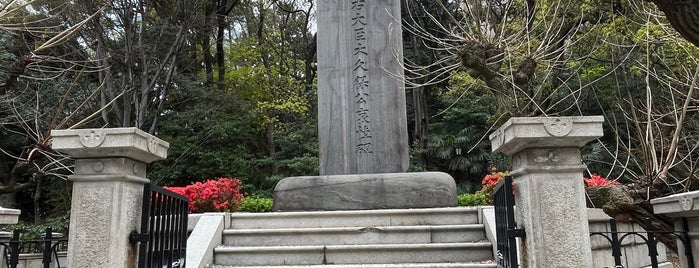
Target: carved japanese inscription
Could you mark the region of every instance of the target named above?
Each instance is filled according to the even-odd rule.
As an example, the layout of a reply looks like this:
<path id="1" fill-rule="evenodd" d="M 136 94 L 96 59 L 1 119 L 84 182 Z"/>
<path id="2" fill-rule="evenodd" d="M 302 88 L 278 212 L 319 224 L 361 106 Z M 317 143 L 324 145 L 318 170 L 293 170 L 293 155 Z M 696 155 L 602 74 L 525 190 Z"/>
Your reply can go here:
<path id="1" fill-rule="evenodd" d="M 365 0 L 352 0 L 351 5 L 353 42 L 352 53 L 352 75 L 353 79 L 352 86 L 355 101 L 356 141 L 356 152 L 359 154 L 370 154 L 374 152 L 372 146 L 372 137 L 370 121 L 369 88 L 370 83 L 367 62 L 368 55 L 366 29 L 367 25 Z"/>

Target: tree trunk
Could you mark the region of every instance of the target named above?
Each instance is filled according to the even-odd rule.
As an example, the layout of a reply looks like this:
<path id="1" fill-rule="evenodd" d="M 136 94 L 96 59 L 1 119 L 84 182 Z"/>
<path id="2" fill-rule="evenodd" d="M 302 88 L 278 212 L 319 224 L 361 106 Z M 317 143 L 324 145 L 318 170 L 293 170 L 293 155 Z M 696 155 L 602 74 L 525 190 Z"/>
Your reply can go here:
<path id="1" fill-rule="evenodd" d="M 213 63 L 214 59 L 211 53 L 211 41 L 213 25 L 212 24 L 211 18 L 213 14 L 214 8 L 213 0 L 209 0 L 205 6 L 204 22 L 204 26 L 203 31 L 201 42 L 202 42 L 202 51 L 206 76 L 205 85 L 209 86 L 213 85 L 214 81 L 213 72 Z"/>
<path id="2" fill-rule="evenodd" d="M 34 224 L 37 225 L 41 224 L 41 206 L 40 202 L 41 198 L 41 189 L 43 185 L 43 182 L 45 178 L 45 174 L 43 172 L 39 172 L 34 176 L 36 182 L 34 195 L 33 196 L 33 210 Z"/>
<path id="3" fill-rule="evenodd" d="M 414 143 L 419 152 L 423 152 L 426 148 L 428 131 L 428 119 L 427 106 L 426 95 L 424 86 L 422 86 L 412 89 L 414 112 L 414 119 L 415 123 L 414 130 Z M 424 165 L 426 163 L 426 159 L 424 153 L 418 153 L 417 156 L 419 162 Z"/>
<path id="4" fill-rule="evenodd" d="M 312 40 L 309 42 L 307 42 L 307 47 L 306 47 L 304 63 L 305 67 L 305 85 L 306 93 L 310 93 L 313 88 L 313 85 L 317 69 L 316 68 L 313 63 L 315 62 L 315 57 L 317 50 L 317 36 L 318 35 L 314 34 Z"/>
<path id="5" fill-rule="evenodd" d="M 648 199 L 648 191 L 637 184 L 630 184 L 626 185 L 613 185 L 597 187 L 587 187 L 586 190 L 588 197 L 588 207 L 602 208 L 605 213 L 620 222 L 634 222 L 645 228 L 645 219 L 650 218 L 656 231 L 674 231 L 674 226 L 672 220 L 665 216 L 654 214 L 652 207 Z M 666 235 L 665 236 L 657 235 L 658 239 L 671 251 L 677 253 L 677 249 L 674 238 Z"/>
<path id="6" fill-rule="evenodd" d="M 274 140 L 274 124 L 275 123 L 271 122 L 267 125 L 267 140 L 268 154 L 272 162 L 271 167 L 271 175 L 275 175 L 278 174 L 278 168 L 276 164 L 275 158 L 276 154 L 276 146 Z"/>
<path id="7" fill-rule="evenodd" d="M 15 196 L 17 195 L 14 192 L 10 193 L 0 194 L 0 207 L 11 208 L 16 208 L 16 203 Z M 4 185 L 8 185 L 10 178 L 10 171 L 8 168 L 8 163 L 6 159 L 0 158 L 0 182 Z"/>
<path id="8" fill-rule="evenodd" d="M 226 25 L 226 13 L 225 13 L 228 1 L 226 0 L 218 0 L 217 17 L 217 24 L 216 47 L 216 59 L 218 71 L 218 79 L 217 85 L 219 90 L 221 91 L 225 90 L 225 72 L 226 74 L 225 65 L 224 36 Z"/>
<path id="9" fill-rule="evenodd" d="M 696 23 L 699 19 L 699 2 L 695 1 L 669 0 L 649 0 L 657 5 L 659 9 L 665 13 L 667 19 L 672 27 L 678 31 L 684 38 L 699 48 L 699 30 L 696 26 Z"/>

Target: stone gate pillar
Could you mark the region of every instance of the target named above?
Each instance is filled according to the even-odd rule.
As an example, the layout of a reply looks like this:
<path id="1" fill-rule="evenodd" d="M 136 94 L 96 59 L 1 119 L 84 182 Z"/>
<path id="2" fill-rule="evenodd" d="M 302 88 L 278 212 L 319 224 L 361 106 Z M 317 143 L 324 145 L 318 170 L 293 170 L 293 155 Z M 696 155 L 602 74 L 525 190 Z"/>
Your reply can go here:
<path id="1" fill-rule="evenodd" d="M 671 195 L 666 197 L 652 199 L 651 202 L 655 214 L 669 216 L 673 221 L 675 231 L 688 231 L 689 249 L 684 245 L 680 239 L 677 239 L 678 256 L 680 260 L 680 268 L 686 268 L 693 267 L 699 264 L 699 234 L 699 206 L 699 191 L 695 191 Z M 686 253 L 692 250 L 692 260 L 690 261 Z"/>
<path id="2" fill-rule="evenodd" d="M 583 117 L 512 118 L 490 136 L 493 151 L 501 152 L 512 156 L 512 174 L 514 186 L 517 224 L 526 231 L 526 238 L 521 240 L 521 266 L 533 268 L 540 267 L 592 267 L 592 261 L 583 177 L 584 166 L 581 161 L 580 147 L 603 135 L 602 124 L 604 120 L 601 116 Z"/>
<path id="3" fill-rule="evenodd" d="M 74 175 L 68 176 L 73 183 L 67 263 L 69 267 L 102 267 L 125 268 L 136 267 L 137 252 L 136 247 L 130 244 L 128 239 L 130 232 L 139 230 L 143 197 L 143 186 L 150 181 L 146 177 L 146 164 L 166 157 L 169 144 L 135 128 L 116 128 L 108 129 L 52 130 L 52 149 L 69 154 L 75 161 Z"/>

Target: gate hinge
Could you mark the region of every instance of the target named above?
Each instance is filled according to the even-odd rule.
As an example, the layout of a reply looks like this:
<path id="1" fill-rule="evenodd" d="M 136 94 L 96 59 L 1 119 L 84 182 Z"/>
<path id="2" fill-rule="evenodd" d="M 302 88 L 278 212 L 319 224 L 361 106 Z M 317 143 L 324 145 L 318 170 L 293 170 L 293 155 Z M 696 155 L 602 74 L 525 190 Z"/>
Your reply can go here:
<path id="1" fill-rule="evenodd" d="M 129 236 L 129 242 L 133 244 L 140 243 L 144 243 L 148 242 L 150 238 L 150 234 L 149 233 L 145 233 L 141 234 L 134 230 L 134 231 L 131 232 Z"/>
<path id="2" fill-rule="evenodd" d="M 527 236 L 526 235 L 525 229 L 515 228 L 513 229 L 507 229 L 507 233 L 509 238 L 514 238 L 519 237 L 523 238 Z"/>

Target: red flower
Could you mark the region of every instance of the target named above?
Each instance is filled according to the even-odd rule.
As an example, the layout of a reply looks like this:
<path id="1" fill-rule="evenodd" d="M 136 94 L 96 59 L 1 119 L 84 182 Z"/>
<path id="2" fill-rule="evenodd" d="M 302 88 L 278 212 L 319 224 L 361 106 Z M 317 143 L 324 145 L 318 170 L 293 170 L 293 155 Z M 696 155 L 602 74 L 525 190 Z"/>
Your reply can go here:
<path id="1" fill-rule="evenodd" d="M 204 182 L 197 182 L 184 187 L 164 187 L 164 188 L 185 196 L 189 199 L 189 204 L 190 212 L 227 212 L 234 211 L 243 202 L 242 185 L 239 179 L 235 178 L 218 178 L 215 180 L 208 180 Z"/>
<path id="2" fill-rule="evenodd" d="M 610 180 L 596 174 L 591 174 L 593 175 L 589 178 L 583 178 L 586 186 L 589 187 L 597 187 L 611 185 L 618 185 L 619 183 L 618 181 L 614 180 Z"/>
<path id="3" fill-rule="evenodd" d="M 502 172 L 498 172 L 496 167 L 491 167 L 491 173 L 485 176 L 482 181 L 482 189 L 479 191 L 486 195 L 489 204 L 493 204 L 493 195 L 494 189 L 497 185 L 501 179 L 508 175 L 508 171 Z"/>

